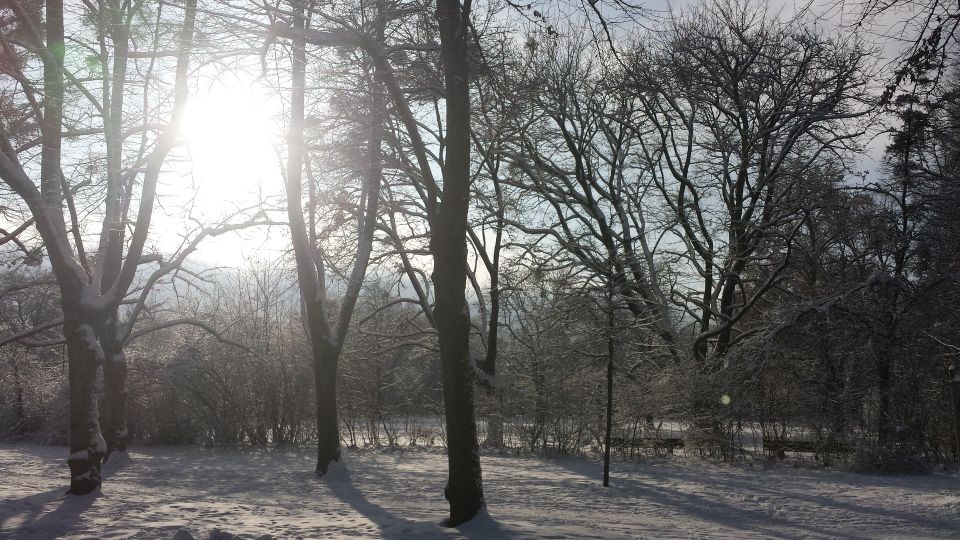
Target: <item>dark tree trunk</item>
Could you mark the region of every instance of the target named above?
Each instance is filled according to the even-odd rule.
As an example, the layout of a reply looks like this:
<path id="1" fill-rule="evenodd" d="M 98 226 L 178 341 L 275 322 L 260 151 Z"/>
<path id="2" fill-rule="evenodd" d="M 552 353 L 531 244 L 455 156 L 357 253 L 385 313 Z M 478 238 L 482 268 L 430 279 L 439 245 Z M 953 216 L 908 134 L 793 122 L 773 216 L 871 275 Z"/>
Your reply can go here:
<path id="1" fill-rule="evenodd" d="M 504 226 L 504 215 L 502 195 L 498 177 L 494 173 L 494 181 L 497 197 L 497 227 L 495 239 L 493 257 L 488 266 L 488 271 L 490 275 L 490 309 L 489 328 L 486 343 L 487 349 L 482 368 L 486 376 L 492 381 L 497 375 L 498 343 L 500 311 L 500 293 L 499 274 L 500 254 L 502 247 L 502 238 Z M 504 405 L 503 390 L 492 383 L 485 385 L 489 396 L 493 399 L 493 408 L 487 420 L 487 430 L 486 445 L 495 448 L 500 448 L 504 447 L 503 417 Z"/>
<path id="2" fill-rule="evenodd" d="M 610 439 L 613 429 L 613 357 L 611 356 L 607 361 L 607 431 L 603 441 L 603 487 L 610 487 Z"/>
<path id="3" fill-rule="evenodd" d="M 63 177 L 61 163 L 64 91 L 64 13 L 62 0 L 46 0 L 44 21 L 45 47 L 40 55 L 43 65 L 43 111 L 41 123 L 40 192 L 21 166 L 4 166 L 3 179 L 29 206 L 61 292 L 63 317 L 62 330 L 68 353 L 69 377 L 70 455 L 67 462 L 71 472 L 70 494 L 85 494 L 97 489 L 101 482 L 101 466 L 107 447 L 100 429 L 96 391 L 97 370 L 105 361 L 102 347 L 108 306 L 117 307 L 134 279 L 150 225 L 156 185 L 165 157 L 175 143 L 178 122 L 186 102 L 189 52 L 191 46 L 196 0 L 186 0 L 185 16 L 177 62 L 174 105 L 170 123 L 160 136 L 158 145 L 149 156 L 142 180 L 136 224 L 122 271 L 113 271 L 113 279 L 98 280 L 103 290 L 94 290 L 81 236 L 82 227 L 74 222 L 69 232 L 64 221 L 64 200 L 75 222 L 75 213 L 68 184 Z M 109 221 L 119 218 L 114 205 L 118 200 L 117 175 L 108 173 L 107 213 Z M 108 137 L 111 173 L 117 172 L 117 129 L 112 129 L 116 137 Z M 122 77 L 126 46 L 114 43 L 114 58 L 122 67 L 114 73 Z M 112 235 L 116 241 L 115 262 L 119 265 L 122 235 Z M 113 369 L 108 376 L 111 382 L 125 378 L 125 374 Z M 113 119 L 121 120 L 122 102 L 116 100 Z M 5 139 L 3 143 L 8 159 L 16 156 Z M 110 221 L 103 225 L 113 231 L 122 224 Z M 75 232 L 75 245 L 71 246 L 68 236 Z M 127 42 L 122 29 L 122 36 L 115 41 Z M 89 304 L 80 301 L 99 296 Z M 108 254 L 101 252 L 97 256 L 108 258 Z M 114 88 L 117 94 L 123 94 L 121 88 Z M 118 346 L 111 351 L 123 353 Z M 112 119 L 109 128 L 116 127 Z"/>
<path id="4" fill-rule="evenodd" d="M 703 305 L 702 312 L 699 323 L 699 328 L 700 336 L 694 341 L 694 357 L 698 364 L 703 364 L 706 360 L 708 353 L 708 340 L 705 336 L 710 329 L 711 321 L 711 310 L 710 308 L 713 291 L 713 265 L 712 258 L 705 258 L 704 265 L 705 270 L 704 285 L 702 293 L 702 301 Z"/>
<path id="5" fill-rule="evenodd" d="M 733 328 L 731 322 L 734 315 L 734 295 L 738 281 L 736 277 L 730 276 L 723 280 L 722 291 L 720 301 L 720 320 L 717 322 L 720 327 L 714 352 L 716 357 L 724 357 L 729 350 L 732 337 L 732 332 Z"/>
<path id="6" fill-rule="evenodd" d="M 608 339 L 608 352 L 606 382 L 606 420 L 604 446 L 604 459 L 603 486 L 608 488 L 609 484 L 610 456 L 610 444 L 612 431 L 614 361 L 615 344 L 612 333 L 613 329 L 613 317 L 611 316 L 609 330 L 611 334 Z"/>
<path id="7" fill-rule="evenodd" d="M 336 384 L 337 367 L 339 356 L 339 350 L 324 340 L 313 344 L 313 352 L 316 394 L 316 412 L 318 447 L 316 473 L 321 476 L 327 473 L 331 462 L 339 460 L 341 452 L 337 409 Z"/>
<path id="8" fill-rule="evenodd" d="M 954 457 L 956 462 L 960 464 L 960 361 L 955 360 L 949 371 L 950 380 L 953 415 L 954 447 Z"/>
<path id="9" fill-rule="evenodd" d="M 482 482 L 473 397 L 474 379 L 469 361 L 469 327 L 468 308 L 463 293 L 464 280 L 457 283 L 443 275 L 447 272 L 439 269 L 453 264 L 444 257 L 442 248 L 434 251 L 435 269 L 433 276 L 437 297 L 435 312 L 437 320 L 444 390 L 449 472 L 445 495 L 450 505 L 450 526 L 456 526 L 474 517 L 483 505 Z M 456 260 L 462 265 L 466 263 L 465 258 Z M 455 300 L 458 292 L 460 297 L 459 306 Z"/>
<path id="10" fill-rule="evenodd" d="M 465 296 L 466 273 L 465 214 L 451 213 L 445 196 L 443 209 L 433 222 L 432 229 L 431 248 L 434 258 L 433 280 L 436 293 L 435 315 L 439 340 L 447 431 L 449 474 L 445 494 L 450 506 L 450 525 L 455 526 L 471 519 L 483 505 L 482 481 L 474 406 L 474 379 L 473 368 L 470 364 L 469 333 L 470 329 L 469 310 Z M 448 155 L 448 166 L 452 158 Z"/>
<path id="11" fill-rule="evenodd" d="M 101 466 L 106 450 L 106 444 L 102 436 L 97 413 L 96 374 L 103 357 L 94 328 L 89 322 L 93 317 L 83 315 L 78 306 L 63 303 L 64 319 L 63 330 L 69 357 L 70 455 L 68 461 L 71 474 L 70 494 L 79 495 L 87 494 L 99 487 L 101 483 Z"/>
<path id="12" fill-rule="evenodd" d="M 469 205 L 470 175 L 470 107 L 467 48 L 469 32 L 469 2 L 463 7 L 458 0 L 438 0 L 436 11 L 440 32 L 445 87 L 447 128 L 445 136 L 446 154 L 442 169 L 443 175 L 442 201 L 430 218 L 431 232 L 430 248 L 434 262 L 432 278 L 435 288 L 435 316 L 439 341 L 446 417 L 449 472 L 445 495 L 450 505 L 450 526 L 456 526 L 473 518 L 484 504 L 474 404 L 474 375 L 470 360 L 469 332 L 470 328 L 469 308 L 465 296 L 467 261 L 467 221 Z"/>

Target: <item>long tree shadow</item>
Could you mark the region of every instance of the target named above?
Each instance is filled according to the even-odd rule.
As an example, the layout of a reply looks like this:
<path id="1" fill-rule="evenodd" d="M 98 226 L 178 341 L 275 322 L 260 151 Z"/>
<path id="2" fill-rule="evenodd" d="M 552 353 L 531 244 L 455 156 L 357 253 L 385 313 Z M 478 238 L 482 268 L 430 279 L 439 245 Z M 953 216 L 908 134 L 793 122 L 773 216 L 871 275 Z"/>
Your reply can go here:
<path id="1" fill-rule="evenodd" d="M 100 494 L 99 489 L 90 494 L 79 496 L 65 495 L 62 487 L 47 492 L 33 495 L 5 502 L 5 506 L 14 510 L 19 506 L 27 507 L 27 514 L 15 528 L 8 527 L 8 523 L 21 514 L 7 515 L 3 512 L 3 518 L 0 522 L 0 531 L 5 535 L 9 533 L 11 538 L 33 538 L 44 539 L 61 537 L 73 531 L 85 511 L 91 507 Z M 44 513 L 43 509 L 49 504 L 59 499 L 61 504 L 51 511 Z"/>
<path id="2" fill-rule="evenodd" d="M 379 505 L 369 501 L 356 485 L 349 470 L 345 468 L 337 470 L 334 476 L 321 479 L 329 489 L 332 494 L 378 527 L 383 538 L 404 538 L 413 534 L 424 533 L 436 530 L 436 525 L 428 522 L 417 522 L 394 514 Z"/>
<path id="3" fill-rule="evenodd" d="M 7 532 L 10 530 L 10 522 L 16 520 L 22 523 L 31 523 L 38 519 L 40 514 L 45 506 L 63 495 L 63 488 L 56 488 L 52 490 L 27 496 L 17 499 L 4 499 L 0 505 L 0 533 Z"/>
<path id="4" fill-rule="evenodd" d="M 790 538 L 800 532 L 819 537 L 859 539 L 870 536 L 838 531 L 834 528 L 813 526 L 769 514 L 759 509 L 751 510 L 735 505 L 735 501 L 727 502 L 701 494 L 689 493 L 655 484 L 658 478 L 629 475 L 618 475 L 611 471 L 611 496 L 644 499 L 656 506 L 666 508 L 736 531 L 757 533 L 770 538 Z M 550 462 L 599 484 L 600 476 L 589 461 L 566 459 L 555 459 Z M 670 480 L 674 470 L 666 473 L 658 480 Z M 703 485 L 703 479 L 690 479 Z"/>
<path id="5" fill-rule="evenodd" d="M 118 452 L 120 451 L 113 451 L 102 465 L 102 474 L 105 482 L 107 481 L 121 471 L 134 463 L 134 461 L 128 451 Z"/>
<path id="6" fill-rule="evenodd" d="M 890 506 L 876 507 L 825 495 L 811 493 L 800 486 L 795 488 L 782 486 L 771 487 L 772 482 L 748 482 L 736 477 L 715 474 L 695 473 L 679 470 L 673 470 L 668 473 L 671 478 L 689 482 L 702 482 L 707 479 L 716 484 L 748 492 L 785 497 L 789 499 L 806 501 L 823 508 L 836 508 L 863 515 L 870 515 L 874 519 L 880 518 L 891 519 L 953 533 L 960 524 L 955 519 L 953 524 L 948 520 L 932 519 L 917 513 Z M 805 475 L 797 480 L 805 485 L 825 481 L 833 482 L 839 487 L 847 488 L 852 494 L 862 486 L 855 483 L 862 481 L 862 485 L 884 487 L 897 484 L 888 482 L 899 478 L 883 479 L 876 479 L 856 477 L 844 477 L 824 479 L 814 475 Z M 911 486 L 912 490 L 936 489 L 942 486 L 932 486 L 928 488 Z M 762 475 L 767 473 L 757 472 Z"/>
<path id="7" fill-rule="evenodd" d="M 381 538 L 437 537 L 441 535 L 442 524 L 428 520 L 416 521 L 395 514 L 368 499 L 357 486 L 348 469 L 336 471 L 335 477 L 322 479 L 333 495 L 377 526 Z M 489 515 L 485 510 L 475 519 L 456 528 L 459 533 L 467 538 L 509 538 L 517 536 L 516 532 L 504 527 Z"/>

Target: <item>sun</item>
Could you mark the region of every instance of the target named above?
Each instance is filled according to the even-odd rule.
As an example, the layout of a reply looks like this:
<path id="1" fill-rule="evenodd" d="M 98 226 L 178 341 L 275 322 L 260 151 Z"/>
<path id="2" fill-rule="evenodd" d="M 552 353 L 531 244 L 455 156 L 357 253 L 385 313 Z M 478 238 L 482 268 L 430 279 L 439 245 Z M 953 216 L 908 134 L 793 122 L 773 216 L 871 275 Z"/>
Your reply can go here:
<path id="1" fill-rule="evenodd" d="M 214 83 L 200 90 L 188 103 L 181 129 L 190 157 L 192 178 L 197 190 L 196 210 L 206 217 L 220 216 L 274 194 L 281 188 L 280 166 L 274 150 L 273 141 L 278 129 L 273 119 L 271 104 L 265 96 L 257 93 L 253 84 L 231 79 Z"/>
<path id="2" fill-rule="evenodd" d="M 181 142 L 175 166 L 160 187 L 163 204 L 155 214 L 156 226 L 152 234 L 158 248 L 172 252 L 182 247 L 185 238 L 179 233 L 185 221 L 199 227 L 212 227 L 229 223 L 234 224 L 248 220 L 261 209 L 274 209 L 284 193 L 280 161 L 274 146 L 282 137 L 277 118 L 280 108 L 275 94 L 240 75 L 223 74 L 215 81 L 200 85 L 189 101 L 180 125 Z M 286 247 L 285 239 L 276 227 L 249 227 L 220 236 L 206 237 L 191 257 L 205 265 L 241 267 L 248 258 L 278 258 Z"/>

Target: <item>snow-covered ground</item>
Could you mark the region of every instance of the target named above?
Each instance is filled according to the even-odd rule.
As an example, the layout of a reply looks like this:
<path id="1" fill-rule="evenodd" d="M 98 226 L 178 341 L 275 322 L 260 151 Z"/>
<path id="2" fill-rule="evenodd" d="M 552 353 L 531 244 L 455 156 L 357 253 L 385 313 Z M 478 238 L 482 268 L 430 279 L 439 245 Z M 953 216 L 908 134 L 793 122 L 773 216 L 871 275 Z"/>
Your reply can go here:
<path id="1" fill-rule="evenodd" d="M 485 455 L 482 460 L 489 514 L 455 530 L 440 527 L 447 508 L 442 493 L 446 467 L 445 456 L 437 450 L 347 451 L 348 469 L 320 481 L 312 474 L 313 458 L 310 450 L 215 450 L 191 447 L 135 448 L 127 458 L 107 464 L 103 493 L 84 497 L 65 497 L 66 453 L 65 448 L 0 444 L 0 538 L 169 538 L 182 527 L 205 540 L 214 527 L 250 538 L 267 533 L 276 538 L 678 538 L 701 537 L 748 538 L 960 538 L 960 476 L 945 474 L 916 477 L 885 477 L 781 466 L 761 467 L 714 465 L 681 460 L 614 465 L 610 489 L 600 487 L 601 464 L 575 458 L 540 458 Z"/>

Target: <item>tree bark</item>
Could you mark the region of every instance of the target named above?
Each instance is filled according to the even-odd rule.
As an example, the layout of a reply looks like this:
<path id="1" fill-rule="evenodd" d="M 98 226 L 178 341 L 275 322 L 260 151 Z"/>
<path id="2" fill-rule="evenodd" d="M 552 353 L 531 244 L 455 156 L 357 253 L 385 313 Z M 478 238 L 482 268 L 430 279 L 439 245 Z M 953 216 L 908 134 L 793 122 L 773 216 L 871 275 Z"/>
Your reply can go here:
<path id="1" fill-rule="evenodd" d="M 465 293 L 467 278 L 467 224 L 470 182 L 470 116 L 469 73 L 467 50 L 470 9 L 470 0 L 461 5 L 459 0 L 437 0 L 436 16 L 439 24 L 446 99 L 446 158 L 442 166 L 443 181 L 442 201 L 430 218 L 431 232 L 430 249 L 434 262 L 432 278 L 435 288 L 435 313 L 440 351 L 446 417 L 449 472 L 445 495 L 450 505 L 449 526 L 456 526 L 473 518 L 484 504 L 473 394 L 475 375 L 470 360 L 470 315 Z"/>
<path id="2" fill-rule="evenodd" d="M 95 318 L 83 312 L 79 305 L 65 303 L 63 307 L 64 317 L 63 331 L 69 356 L 70 454 L 68 460 L 71 476 L 69 494 L 79 495 L 88 494 L 101 485 L 101 465 L 106 452 L 106 443 L 102 436 L 97 413 L 96 374 L 103 357 L 94 328 L 87 322 Z"/>
<path id="3" fill-rule="evenodd" d="M 55 218 L 38 221 L 61 291 L 64 322 L 62 329 L 68 352 L 70 451 L 68 462 L 71 476 L 69 494 L 86 495 L 101 485 L 101 464 L 106 448 L 100 429 L 97 412 L 96 373 L 103 356 L 95 329 L 96 315 L 86 310 L 79 300 L 82 286 L 69 252 L 65 250 L 66 236 L 62 213 Z M 41 195 L 43 203 L 61 209 L 61 181 L 62 113 L 64 93 L 63 67 L 65 50 L 63 4 L 62 0 L 48 0 L 45 7 L 46 21 L 46 48 L 44 58 L 44 116 L 42 126 L 43 147 L 41 154 Z M 44 215 L 45 209 L 31 209 L 32 213 Z M 56 245 L 61 249 L 50 249 Z"/>
<path id="4" fill-rule="evenodd" d="M 604 458 L 603 487 L 609 487 L 610 453 L 610 444 L 612 431 L 614 363 L 615 346 L 613 334 L 614 315 L 613 314 L 613 307 L 611 304 L 608 322 L 608 330 L 610 334 L 608 337 L 608 352 L 606 376 L 606 420 L 604 446 Z"/>
<path id="5" fill-rule="evenodd" d="M 340 447 L 339 426 L 337 410 L 336 383 L 337 366 L 339 357 L 339 350 L 328 342 L 313 343 L 313 350 L 316 396 L 316 413 L 318 444 L 316 473 L 321 476 L 326 474 L 332 462 L 339 461 L 341 451 Z"/>
<path id="6" fill-rule="evenodd" d="M 109 110 L 112 116 L 103 116 L 114 136 L 108 136 L 110 180 L 105 204 L 106 216 L 102 231 L 106 231 L 115 249 L 107 249 L 105 240 L 101 242 L 97 269 L 91 273 L 87 263 L 80 233 L 83 229 L 76 223 L 70 223 L 76 245 L 71 247 L 64 216 L 64 204 L 74 214 L 69 185 L 64 181 L 61 166 L 64 92 L 64 12 L 62 0 L 48 0 L 45 4 L 45 47 L 39 54 L 43 64 L 43 111 L 41 124 L 40 191 L 18 160 L 9 140 L 0 140 L 0 176 L 29 206 L 36 227 L 41 236 L 62 297 L 63 332 L 68 351 L 71 453 L 67 461 L 71 472 L 70 494 L 84 494 L 95 490 L 101 483 L 100 469 L 107 447 L 100 429 L 96 391 L 96 371 L 104 362 L 104 343 L 109 343 L 112 358 L 123 357 L 114 322 L 104 326 L 110 313 L 115 313 L 135 276 L 147 237 L 156 192 L 155 188 L 165 158 L 176 142 L 179 120 L 186 104 L 189 53 L 191 49 L 196 0 L 187 0 L 177 62 L 174 103 L 170 121 L 159 137 L 157 146 L 146 160 L 146 170 L 142 178 L 136 225 L 121 269 L 123 239 L 117 206 L 124 196 L 133 198 L 130 193 L 120 194 L 117 173 L 121 136 L 117 127 L 122 119 L 122 100 L 114 100 Z M 109 399 L 121 404 L 108 413 L 112 435 L 126 435 L 122 426 L 124 385 L 114 386 L 117 381 L 125 381 L 125 363 L 105 368 Z M 126 32 L 120 28 L 120 37 L 114 36 L 115 75 L 121 78 L 125 72 Z M 101 272 L 105 261 L 113 265 L 105 282 Z M 124 92 L 121 86 L 112 88 L 118 96 Z"/>

